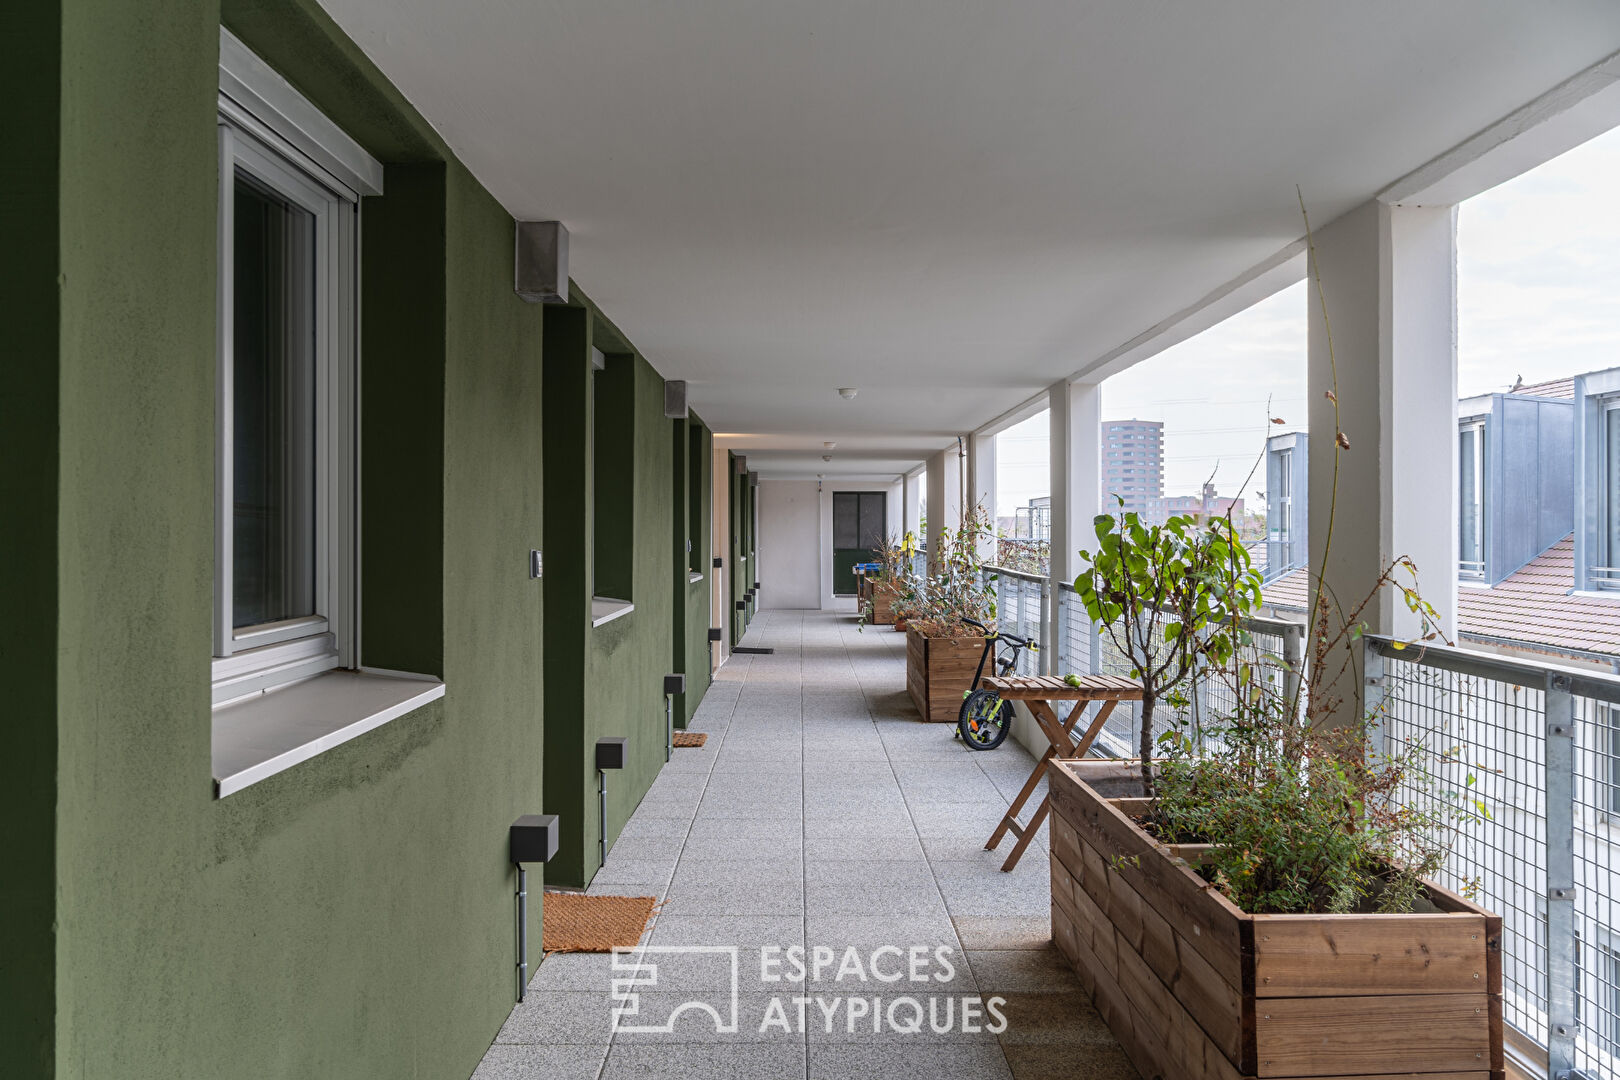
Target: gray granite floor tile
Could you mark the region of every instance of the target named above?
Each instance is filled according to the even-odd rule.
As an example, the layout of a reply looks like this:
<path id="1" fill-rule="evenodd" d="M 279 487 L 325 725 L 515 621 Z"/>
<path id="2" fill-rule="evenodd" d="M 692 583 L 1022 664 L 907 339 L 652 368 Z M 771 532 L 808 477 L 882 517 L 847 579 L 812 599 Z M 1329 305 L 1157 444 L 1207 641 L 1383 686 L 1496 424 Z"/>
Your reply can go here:
<path id="1" fill-rule="evenodd" d="M 649 932 L 640 972 L 600 954 L 553 955 L 538 965 L 528 1000 L 514 1010 L 476 1075 L 478 1080 L 550 1077 L 839 1080 L 879 1077 L 1045 1080 L 1055 1076 L 1119 1080 L 1135 1075 L 1051 943 L 1046 828 L 1011 875 L 999 871 L 1012 840 L 993 853 L 982 848 L 1009 799 L 1026 780 L 1034 758 L 1012 741 L 993 753 L 974 753 L 952 737 L 952 726 L 921 724 L 904 689 L 904 636 L 857 629 L 854 617 L 810 612 L 763 612 L 749 630 L 749 641 L 773 644 L 775 656 L 737 656 L 719 671 L 691 726 L 711 733 L 708 746 L 671 760 L 633 814 L 590 891 L 596 894 L 651 895 L 666 901 Z M 729 1006 L 734 947 L 739 995 L 738 1032 L 715 1032 L 712 1018 L 687 1009 L 669 1032 L 612 1034 L 612 981 L 636 975 L 645 984 L 633 988 L 643 1016 L 666 1019 L 694 998 L 714 997 Z M 895 1005 L 897 1025 L 886 1023 L 887 1007 L 901 997 L 938 1010 L 951 1002 L 951 1031 L 908 1031 L 911 1005 Z M 998 997 L 1009 1027 L 997 1037 L 983 1012 L 971 1031 L 962 1028 L 962 1000 Z M 923 981 L 880 979 L 915 946 L 923 954 Z M 784 949 L 797 950 L 808 968 L 825 955 L 821 977 L 796 981 Z M 945 950 L 952 978 L 936 982 L 935 950 Z M 764 1023 L 777 1000 L 790 1030 Z M 859 999 L 868 1007 L 849 1031 L 849 1002 Z M 665 947 L 720 946 L 722 951 L 662 952 Z M 834 1012 L 831 1032 L 817 996 Z M 793 998 L 807 999 L 802 1021 Z"/>
<path id="2" fill-rule="evenodd" d="M 999 1045 L 944 1043 L 937 1046 L 903 1042 L 881 1042 L 873 1040 L 854 1044 L 814 1041 L 809 1044 L 809 1080 L 894 1080 L 902 1077 L 935 1080 L 1012 1080 L 1013 1074 Z"/>
<path id="3" fill-rule="evenodd" d="M 806 1050 L 802 1041 L 789 1044 L 734 1044 L 721 1046 L 700 1043 L 631 1045 L 621 1044 L 612 1047 L 601 1074 L 601 1080 L 806 1080 Z"/>
<path id="4" fill-rule="evenodd" d="M 608 1052 L 608 1043 L 590 1045 L 533 1045 L 497 1044 L 492 1046 L 473 1075 L 472 1080 L 597 1080 Z"/>
<path id="5" fill-rule="evenodd" d="M 612 1035 L 610 991 L 529 991 L 524 1001 L 516 1006 L 496 1038 L 496 1043 L 543 1044 L 608 1044 Z"/>
<path id="6" fill-rule="evenodd" d="M 966 955 L 980 986 L 988 992 L 1019 992 L 1075 991 L 1079 989 L 1078 980 L 1056 947 L 1043 950 L 971 950 Z"/>

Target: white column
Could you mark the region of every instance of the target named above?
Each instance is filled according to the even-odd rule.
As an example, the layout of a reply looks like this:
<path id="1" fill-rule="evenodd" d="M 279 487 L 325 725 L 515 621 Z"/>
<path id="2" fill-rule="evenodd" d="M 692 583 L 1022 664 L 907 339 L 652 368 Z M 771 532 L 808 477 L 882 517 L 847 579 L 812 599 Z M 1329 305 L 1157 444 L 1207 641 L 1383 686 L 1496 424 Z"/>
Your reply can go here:
<path id="1" fill-rule="evenodd" d="M 1321 572 L 1346 612 L 1359 604 L 1391 561 L 1406 555 L 1418 565 L 1421 595 L 1439 612 L 1447 635 L 1454 635 L 1457 591 L 1456 216 L 1454 207 L 1406 207 L 1368 203 L 1335 220 L 1316 235 L 1313 268 L 1319 270 L 1328 313 L 1326 326 L 1314 276 L 1309 296 L 1309 533 L 1312 574 Z M 1420 624 L 1396 589 L 1385 589 L 1362 615 L 1372 633 L 1416 634 Z M 1336 365 L 1339 421 L 1350 448 L 1339 450 L 1336 505 L 1334 500 L 1335 426 L 1331 390 Z M 1331 548 L 1324 572 L 1323 554 L 1332 521 Z"/>
<path id="2" fill-rule="evenodd" d="M 1079 569 L 1078 551 L 1095 545 L 1093 522 L 1101 507 L 1100 438 L 1102 393 L 1100 384 L 1059 382 L 1048 389 L 1051 510 L 1051 574 L 1054 585 L 1061 581 L 1071 582 Z"/>
<path id="3" fill-rule="evenodd" d="M 995 436 L 975 434 L 967 439 L 968 492 L 966 510 L 978 504 L 983 507 L 989 517 L 992 528 L 991 534 L 983 538 L 980 547 L 980 559 L 986 562 L 993 561 L 996 555 L 996 543 L 994 528 L 997 513 L 996 454 Z"/>
<path id="4" fill-rule="evenodd" d="M 929 458 L 927 464 L 927 543 L 930 556 L 930 567 L 936 565 L 941 530 L 945 528 L 955 530 L 960 526 L 962 511 L 962 462 L 959 449 L 955 444 Z"/>
<path id="5" fill-rule="evenodd" d="M 918 534 L 922 496 L 922 475 L 908 475 L 902 478 L 902 513 L 903 533 Z M 919 544 L 923 541 L 923 537 L 917 534 L 916 539 Z"/>

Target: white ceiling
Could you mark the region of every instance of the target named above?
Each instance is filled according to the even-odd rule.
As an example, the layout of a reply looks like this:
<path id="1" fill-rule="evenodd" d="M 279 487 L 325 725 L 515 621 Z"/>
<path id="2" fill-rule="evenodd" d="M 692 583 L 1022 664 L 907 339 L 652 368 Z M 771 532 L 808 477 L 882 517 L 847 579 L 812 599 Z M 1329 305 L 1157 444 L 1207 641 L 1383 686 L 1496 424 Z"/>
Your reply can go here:
<path id="1" fill-rule="evenodd" d="M 750 462 L 770 471 L 896 472 L 1124 343 L 1279 251 L 1301 234 L 1293 186 L 1300 184 L 1322 224 L 1620 47 L 1620 4 L 1612 0 L 1222 0 L 1027 0 L 989 4 L 974 0 L 566 0 L 321 0 L 516 218 L 563 220 L 571 230 L 572 276 L 668 378 L 688 379 L 692 405 L 717 431 L 801 437 L 750 442 Z M 834 438 L 844 452 L 827 468 L 816 448 Z M 853 384 L 861 395 L 845 403 L 835 389 Z"/>

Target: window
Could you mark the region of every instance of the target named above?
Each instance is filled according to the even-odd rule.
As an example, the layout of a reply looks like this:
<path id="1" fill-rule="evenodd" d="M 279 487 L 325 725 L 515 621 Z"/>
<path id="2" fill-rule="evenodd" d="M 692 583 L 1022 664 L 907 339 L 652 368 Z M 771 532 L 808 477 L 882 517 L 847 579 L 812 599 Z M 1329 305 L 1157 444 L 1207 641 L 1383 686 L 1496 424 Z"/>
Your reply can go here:
<path id="1" fill-rule="evenodd" d="M 1276 511 L 1272 529 L 1276 540 L 1286 545 L 1290 539 L 1290 529 L 1292 513 L 1292 450 L 1277 451 L 1276 460 Z"/>
<path id="2" fill-rule="evenodd" d="M 1620 588 L 1620 398 L 1607 398 L 1600 405 L 1601 471 L 1602 475 L 1600 533 L 1600 542 L 1597 556 L 1602 562 L 1591 569 L 1592 585 L 1607 589 Z"/>
<path id="3" fill-rule="evenodd" d="M 363 670 L 358 647 L 356 524 L 357 460 L 358 215 L 361 196 L 382 195 L 383 167 L 228 31 L 220 30 L 217 130 L 219 143 L 216 412 L 215 558 L 211 754 L 216 797 L 226 797 L 444 696 L 444 683 L 434 676 Z"/>
<path id="4" fill-rule="evenodd" d="M 703 428 L 694 422 L 688 426 L 688 464 L 687 485 L 688 507 L 688 574 L 700 577 L 706 573 L 708 561 L 706 546 L 700 551 L 700 539 L 705 533 L 703 487 L 705 470 Z"/>
<path id="5" fill-rule="evenodd" d="M 637 360 L 633 355 L 595 355 L 600 365 L 593 375 L 594 438 L 593 473 L 593 598 L 593 622 L 607 621 L 605 617 L 625 613 L 633 600 L 635 516 L 634 494 L 636 485 L 634 449 L 636 372 Z"/>
<path id="6" fill-rule="evenodd" d="M 1481 579 L 1485 578 L 1485 548 L 1486 432 L 1483 420 L 1463 424 L 1459 432 L 1459 575 L 1466 578 Z"/>
<path id="7" fill-rule="evenodd" d="M 260 99 L 241 93 L 256 109 L 221 91 L 218 131 L 220 151 L 216 486 L 216 542 L 213 697 L 217 705 L 339 667 L 355 667 L 355 363 L 358 193 L 298 149 L 296 129 L 285 138 L 281 118 Z"/>

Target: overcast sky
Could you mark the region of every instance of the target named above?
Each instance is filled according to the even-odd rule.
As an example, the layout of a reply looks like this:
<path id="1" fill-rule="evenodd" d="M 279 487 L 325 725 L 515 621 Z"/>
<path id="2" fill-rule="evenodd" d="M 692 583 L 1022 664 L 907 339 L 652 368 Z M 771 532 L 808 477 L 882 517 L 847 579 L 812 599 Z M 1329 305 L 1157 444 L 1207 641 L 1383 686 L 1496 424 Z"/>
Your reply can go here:
<path id="1" fill-rule="evenodd" d="M 1620 132 L 1618 128 L 1462 205 L 1459 215 L 1459 390 L 1463 397 L 1509 388 L 1519 375 L 1529 384 L 1620 365 Z M 1167 495 L 1193 494 L 1212 473 L 1221 494 L 1231 495 L 1253 466 L 1266 434 L 1305 426 L 1306 289 L 1303 281 L 1103 384 L 1103 419 L 1155 419 L 1165 423 L 1165 486 Z M 998 514 L 1049 493 L 1045 412 L 1000 435 L 997 448 Z M 1267 427 L 1267 399 L 1287 427 Z M 1257 475 L 1242 493 L 1251 499 L 1264 486 Z"/>

